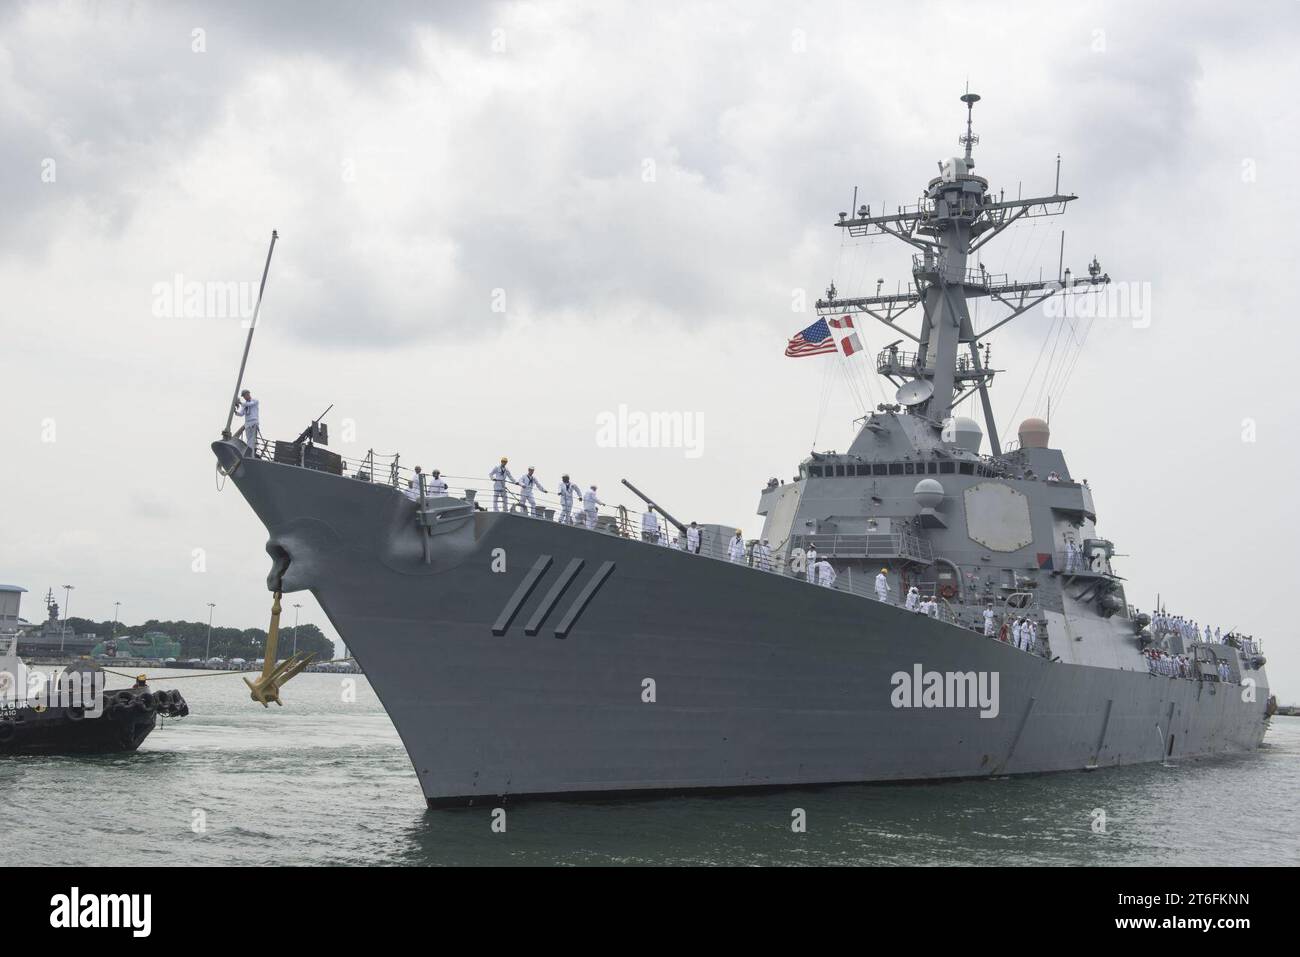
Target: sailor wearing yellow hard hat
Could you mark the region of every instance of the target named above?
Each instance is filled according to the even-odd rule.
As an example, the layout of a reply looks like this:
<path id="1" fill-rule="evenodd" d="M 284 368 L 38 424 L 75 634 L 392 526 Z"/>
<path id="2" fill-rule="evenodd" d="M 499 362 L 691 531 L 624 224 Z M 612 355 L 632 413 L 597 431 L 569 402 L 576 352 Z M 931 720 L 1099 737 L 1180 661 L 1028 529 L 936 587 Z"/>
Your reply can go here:
<path id="1" fill-rule="evenodd" d="M 888 572 L 888 568 L 881 568 L 880 573 L 876 576 L 875 583 L 875 590 L 878 600 L 883 601 L 889 601 L 889 596 L 890 588 L 887 576 Z"/>
<path id="2" fill-rule="evenodd" d="M 733 537 L 728 546 L 728 555 L 731 562 L 739 564 L 743 564 L 745 559 L 745 543 L 743 539 L 743 534 L 741 529 L 736 529 Z"/>
<path id="3" fill-rule="evenodd" d="M 502 455 L 499 465 L 490 471 L 489 477 L 493 482 L 493 511 L 503 511 L 508 510 L 509 501 L 505 483 L 518 484 L 507 467 L 508 458 Z"/>

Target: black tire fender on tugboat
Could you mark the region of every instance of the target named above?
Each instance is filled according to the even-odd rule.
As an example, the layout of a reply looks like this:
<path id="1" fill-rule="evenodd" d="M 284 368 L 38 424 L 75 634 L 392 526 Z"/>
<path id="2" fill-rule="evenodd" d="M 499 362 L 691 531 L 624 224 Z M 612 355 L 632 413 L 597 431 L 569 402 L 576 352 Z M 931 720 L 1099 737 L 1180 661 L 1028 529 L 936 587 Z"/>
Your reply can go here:
<path id="1" fill-rule="evenodd" d="M 13 740 L 16 734 L 16 730 L 15 723 L 11 717 L 6 716 L 0 719 L 0 743 L 7 743 Z"/>

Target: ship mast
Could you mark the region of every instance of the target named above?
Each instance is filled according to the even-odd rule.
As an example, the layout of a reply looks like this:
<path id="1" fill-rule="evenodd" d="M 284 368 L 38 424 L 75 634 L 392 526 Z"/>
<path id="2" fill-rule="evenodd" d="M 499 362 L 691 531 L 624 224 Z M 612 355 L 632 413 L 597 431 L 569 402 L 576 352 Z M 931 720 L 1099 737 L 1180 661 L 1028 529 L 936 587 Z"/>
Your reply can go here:
<path id="1" fill-rule="evenodd" d="M 1069 269 L 1061 280 L 1020 281 L 968 267 L 968 258 L 1018 220 L 1060 215 L 1076 196 L 1058 193 L 1046 196 L 1009 200 L 989 192 L 988 180 L 973 173 L 973 147 L 980 141 L 973 131 L 973 106 L 981 97 L 968 91 L 960 97 L 967 109 L 966 132 L 957 139 L 965 154 L 939 163 L 940 175 L 930 181 L 919 203 L 877 216 L 865 204 L 852 213 L 840 212 L 837 226 L 856 238 L 887 234 L 913 247 L 913 281 L 904 292 L 838 300 L 832 287 L 816 307 L 820 315 L 863 312 L 916 343 L 914 354 L 891 346 L 877 357 L 877 371 L 898 387 L 898 401 L 941 430 L 956 405 L 978 392 L 993 455 L 1002 454 L 987 388 L 998 370 L 989 368 L 979 352 L 982 341 L 991 332 L 1060 292 L 1071 294 L 1090 291 L 1111 281 L 1093 261 L 1088 278 L 1071 281 Z M 973 330 L 966 300 L 985 296 L 1009 311 L 977 336 Z M 916 335 L 896 323 L 900 316 L 920 305 L 921 325 Z"/>

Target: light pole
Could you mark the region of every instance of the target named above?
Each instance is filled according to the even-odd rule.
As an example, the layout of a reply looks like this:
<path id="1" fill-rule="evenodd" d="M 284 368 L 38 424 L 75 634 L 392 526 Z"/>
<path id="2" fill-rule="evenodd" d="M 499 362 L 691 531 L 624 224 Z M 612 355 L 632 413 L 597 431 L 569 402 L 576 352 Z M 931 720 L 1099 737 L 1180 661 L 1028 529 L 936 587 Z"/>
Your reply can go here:
<path id="1" fill-rule="evenodd" d="M 68 623 L 70 599 L 70 592 L 75 586 L 66 583 L 64 586 L 65 591 L 64 618 L 63 627 L 61 631 L 60 644 L 60 652 L 63 653 Z"/>
<path id="2" fill-rule="evenodd" d="M 115 612 L 113 623 L 112 635 L 115 639 L 119 614 L 120 602 L 114 602 Z"/>
<path id="3" fill-rule="evenodd" d="M 210 646 L 213 610 L 216 603 L 208 602 L 209 612 L 209 617 L 207 633 L 207 639 L 205 649 L 204 664 L 206 664 L 210 656 Z"/>
<path id="4" fill-rule="evenodd" d="M 293 654 L 296 655 L 296 640 L 299 616 L 299 610 L 302 604 L 294 603 L 295 615 L 295 619 L 293 633 Z"/>

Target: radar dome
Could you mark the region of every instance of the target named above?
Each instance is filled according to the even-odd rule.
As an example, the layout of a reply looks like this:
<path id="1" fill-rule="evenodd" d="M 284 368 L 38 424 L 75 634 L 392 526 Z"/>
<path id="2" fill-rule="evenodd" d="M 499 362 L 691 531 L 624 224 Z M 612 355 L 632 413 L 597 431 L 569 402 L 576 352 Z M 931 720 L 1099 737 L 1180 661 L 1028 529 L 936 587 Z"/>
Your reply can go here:
<path id="1" fill-rule="evenodd" d="M 917 502 L 922 508 L 933 509 L 937 508 L 943 500 L 945 493 L 943 486 L 937 480 L 930 478 L 924 478 L 917 483 L 914 489 L 914 496 Z"/>
<path id="2" fill-rule="evenodd" d="M 953 417 L 947 424 L 943 433 L 943 440 L 964 449 L 975 453 L 979 452 L 983 436 L 982 430 L 975 420 L 965 417 Z"/>
<path id="3" fill-rule="evenodd" d="M 1018 431 L 1020 442 L 1022 448 L 1047 448 L 1050 435 L 1049 425 L 1041 418 L 1028 418 L 1021 423 Z"/>

